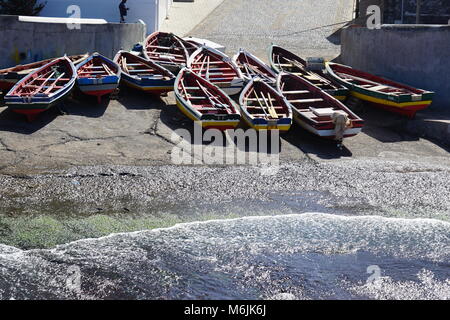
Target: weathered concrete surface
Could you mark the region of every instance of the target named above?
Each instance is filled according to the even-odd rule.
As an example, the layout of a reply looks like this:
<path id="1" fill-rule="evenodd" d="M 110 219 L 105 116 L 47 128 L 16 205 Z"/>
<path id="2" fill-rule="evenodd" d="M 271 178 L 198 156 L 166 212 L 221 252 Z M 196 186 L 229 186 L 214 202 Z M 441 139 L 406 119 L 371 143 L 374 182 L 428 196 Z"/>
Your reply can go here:
<path id="1" fill-rule="evenodd" d="M 75 165 L 156 165 L 172 163 L 170 155 L 178 140 L 172 140 L 173 130 L 184 128 L 193 132 L 193 124 L 177 109 L 172 92 L 168 97 L 160 99 L 126 88 L 122 88 L 119 100 L 96 105 L 95 100 L 78 95 L 66 102 L 61 108 L 67 114 L 62 116 L 56 107 L 44 113 L 33 123 L 26 122 L 23 116 L 15 114 L 4 108 L 0 108 L 0 173 L 27 174 L 45 172 L 54 168 L 66 168 Z M 341 151 L 337 149 L 334 143 L 317 138 L 295 126 L 281 138 L 281 161 L 296 161 L 309 157 L 316 160 L 349 159 L 353 158 L 412 159 L 420 159 L 440 163 L 450 161 L 447 150 L 416 135 L 409 135 L 400 130 L 407 120 L 374 110 L 361 110 L 359 112 L 366 121 L 366 125 L 361 134 L 345 141 L 345 148 Z"/>
<path id="2" fill-rule="evenodd" d="M 285 1 L 261 0 L 235 0 L 233 1 L 225 1 L 207 18 L 189 33 L 189 35 L 202 38 L 206 38 L 226 46 L 228 54 L 233 54 L 241 47 L 245 48 L 253 53 L 266 60 L 267 49 L 272 42 L 290 49 L 304 56 L 324 56 L 328 58 L 333 58 L 340 54 L 339 40 L 333 35 L 339 28 L 352 19 L 353 9 L 353 0 L 335 0 L 307 1 L 289 0 Z"/>
<path id="3" fill-rule="evenodd" d="M 197 1 L 178 2 L 174 2 L 171 6 L 169 11 L 168 18 L 163 21 L 160 28 L 161 31 L 171 32 L 180 36 L 184 36 L 201 22 L 216 8 L 225 0 L 195 0 Z"/>
<path id="4" fill-rule="evenodd" d="M 0 28 L 1 32 L 0 43 L 0 68 L 7 67 L 59 56 L 66 54 L 70 55 L 97 51 L 108 57 L 113 57 L 119 49 L 131 49 L 134 44 L 143 41 L 146 30 L 146 26 L 142 23 L 126 24 L 111 23 L 105 24 L 82 24 L 80 29 L 69 29 L 66 23 L 40 23 L 24 22 L 18 21 L 18 16 L 0 16 Z"/>
<path id="5" fill-rule="evenodd" d="M 370 30 L 362 27 L 348 27 L 343 30 L 341 36 L 341 61 L 355 68 L 379 75 L 417 87 L 437 92 L 431 109 L 450 109 L 450 83 L 449 79 L 450 69 L 450 60 L 447 55 L 450 50 L 450 26 L 402 25 L 382 25 L 381 29 Z"/>

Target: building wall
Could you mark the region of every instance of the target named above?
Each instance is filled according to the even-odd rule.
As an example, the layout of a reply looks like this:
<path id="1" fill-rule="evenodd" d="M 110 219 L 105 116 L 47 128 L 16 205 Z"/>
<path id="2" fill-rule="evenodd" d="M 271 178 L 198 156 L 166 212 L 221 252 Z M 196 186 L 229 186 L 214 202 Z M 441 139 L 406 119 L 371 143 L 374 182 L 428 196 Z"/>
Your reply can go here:
<path id="1" fill-rule="evenodd" d="M 80 6 L 81 12 L 81 18 L 98 18 L 107 20 L 109 22 L 120 22 L 119 8 L 120 0 L 40 0 L 40 2 L 48 2 L 40 15 L 48 17 L 68 17 L 72 14 L 67 13 L 68 6 L 75 5 Z M 126 21 L 133 23 L 142 20 L 146 23 L 148 34 L 158 29 L 162 22 L 166 17 L 170 6 L 173 0 L 128 0 L 127 5 L 130 9 Z"/>
<path id="2" fill-rule="evenodd" d="M 64 55 L 65 54 L 71 55 L 97 51 L 109 57 L 113 57 L 118 50 L 123 49 L 129 50 L 137 43 L 143 41 L 146 33 L 146 29 L 145 25 L 141 23 L 125 24 L 107 23 L 101 24 L 81 24 L 79 29 L 69 29 L 66 23 L 27 22 L 19 21 L 19 17 L 15 16 L 0 16 L 0 30 L 2 30 L 2 35 L 0 38 L 0 68 L 4 68 L 16 65 Z"/>
<path id="3" fill-rule="evenodd" d="M 343 30 L 341 36 L 341 62 L 355 68 L 379 75 L 420 88 L 436 92 L 433 108 L 450 108 L 450 83 L 449 79 L 450 69 L 450 60 L 448 56 L 450 49 L 450 26 L 414 25 L 383 25 L 381 29 L 370 30 L 364 27 L 348 27 Z"/>

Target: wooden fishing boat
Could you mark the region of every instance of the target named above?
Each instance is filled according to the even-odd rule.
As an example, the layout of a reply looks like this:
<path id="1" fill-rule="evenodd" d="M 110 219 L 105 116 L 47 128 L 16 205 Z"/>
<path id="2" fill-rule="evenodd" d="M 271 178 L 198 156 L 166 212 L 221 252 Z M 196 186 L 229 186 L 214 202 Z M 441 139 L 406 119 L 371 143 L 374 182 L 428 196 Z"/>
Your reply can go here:
<path id="1" fill-rule="evenodd" d="M 173 91 L 173 87 L 175 79 L 175 75 L 168 70 L 154 62 L 137 56 L 125 51 L 119 51 L 114 58 L 114 62 L 120 66 L 121 70 L 121 81 L 133 88 L 155 94 L 159 94 Z"/>
<path id="2" fill-rule="evenodd" d="M 269 59 L 271 66 L 277 73 L 282 71 L 289 72 L 306 79 L 307 80 L 333 96 L 337 99 L 343 101 L 348 97 L 348 89 L 344 86 L 326 74 L 321 70 L 309 71 L 306 67 L 306 61 L 293 53 L 281 47 L 274 45 L 272 45 L 269 50 Z"/>
<path id="3" fill-rule="evenodd" d="M 33 121 L 38 114 L 63 101 L 69 95 L 75 84 L 76 76 L 76 70 L 71 60 L 66 57 L 62 57 L 54 60 L 31 73 L 18 82 L 4 97 L 5 104 L 14 112 L 26 115 L 29 121 Z"/>
<path id="4" fill-rule="evenodd" d="M 154 61 L 175 74 L 177 74 L 181 68 L 187 64 L 189 54 L 184 45 L 183 40 L 171 33 L 156 31 L 148 36 L 145 42 L 144 49 L 144 55 L 146 59 Z"/>
<path id="5" fill-rule="evenodd" d="M 87 95 L 92 95 L 97 97 L 99 103 L 101 103 L 102 96 L 109 94 L 116 90 L 119 84 L 121 75 L 120 67 L 114 62 L 98 53 L 94 53 L 84 61 L 76 66 L 77 72 L 77 83 L 80 90 Z"/>
<path id="6" fill-rule="evenodd" d="M 262 80 L 274 85 L 276 81 L 277 75 L 272 69 L 261 60 L 257 57 L 241 48 L 233 58 L 233 60 L 240 69 L 243 75 L 244 80 L 248 82 L 249 81 L 256 76 L 261 78 Z"/>
<path id="7" fill-rule="evenodd" d="M 201 45 L 196 42 L 188 37 L 186 38 L 180 38 L 187 51 L 189 56 L 193 54 Z"/>
<path id="8" fill-rule="evenodd" d="M 215 49 L 206 46 L 202 46 L 195 52 L 191 56 L 188 61 L 188 66 L 191 70 L 220 88 L 226 93 L 230 95 L 238 94 L 242 89 L 244 85 L 243 76 L 237 65 L 227 56 L 223 53 Z"/>
<path id="9" fill-rule="evenodd" d="M 203 128 L 214 128 L 222 130 L 231 129 L 236 127 L 240 120 L 240 114 L 238 109 L 229 96 L 216 86 L 205 79 L 194 73 L 189 69 L 183 68 L 178 75 L 174 85 L 175 96 L 179 109 L 190 119 L 194 121 L 201 121 Z"/>
<path id="10" fill-rule="evenodd" d="M 344 138 L 353 136 L 359 133 L 362 129 L 364 121 L 350 110 L 341 102 L 308 81 L 302 78 L 290 73 L 281 72 L 278 76 L 277 81 L 277 88 L 291 105 L 294 119 L 301 127 L 314 134 L 321 137 L 333 139 L 340 141 Z"/>
<path id="11" fill-rule="evenodd" d="M 53 58 L 22 65 L 18 65 L 14 67 L 9 68 L 0 70 L 0 91 L 7 92 L 20 80 L 32 72 L 56 59 L 57 58 Z M 81 55 L 73 55 L 68 57 L 75 65 L 81 62 L 86 59 L 90 55 L 86 54 Z"/>
<path id="12" fill-rule="evenodd" d="M 283 96 L 272 87 L 262 80 L 258 78 L 253 78 L 243 90 L 239 99 L 242 117 L 249 126 L 257 130 L 265 129 L 267 130 L 276 129 L 282 131 L 286 131 L 290 129 L 292 122 L 292 110 L 290 106 Z"/>
<path id="13" fill-rule="evenodd" d="M 351 95 L 368 102 L 377 107 L 393 112 L 413 118 L 417 111 L 427 108 L 432 102 L 434 92 L 424 90 L 415 88 L 386 79 L 361 71 L 352 68 L 344 65 L 333 63 L 327 63 L 326 67 L 329 74 L 337 81 L 349 88 Z"/>

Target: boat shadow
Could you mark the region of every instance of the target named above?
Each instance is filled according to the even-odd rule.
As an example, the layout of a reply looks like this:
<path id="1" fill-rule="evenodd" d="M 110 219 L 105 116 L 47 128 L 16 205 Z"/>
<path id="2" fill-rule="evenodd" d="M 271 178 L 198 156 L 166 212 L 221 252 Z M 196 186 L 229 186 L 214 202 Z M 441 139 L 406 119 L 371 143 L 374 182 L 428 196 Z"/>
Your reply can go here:
<path id="1" fill-rule="evenodd" d="M 402 131 L 409 119 L 400 115 L 380 109 L 375 108 L 365 104 L 353 110 L 356 113 L 364 120 L 364 126 L 362 130 L 363 133 L 383 143 L 389 143 L 409 141 L 418 141 L 420 138 Z"/>
<path id="2" fill-rule="evenodd" d="M 201 130 L 202 134 L 201 139 L 198 140 L 194 139 L 195 135 L 195 124 L 182 113 L 174 103 L 170 105 L 166 105 L 161 111 L 160 116 L 160 121 L 165 125 L 173 132 L 185 129 L 190 134 L 181 136 L 185 141 L 187 143 L 193 145 L 209 145 L 215 142 L 213 136 L 210 141 L 204 141 L 203 137 L 204 129 Z M 259 134 L 255 134 L 255 139 L 246 138 L 245 140 L 239 139 L 235 136 L 232 139 L 232 132 L 229 133 L 222 132 L 222 140 L 217 143 L 226 147 L 225 142 L 232 142 L 236 149 L 240 152 L 261 152 L 269 154 L 273 154 L 281 151 L 281 140 L 274 146 L 279 146 L 277 151 L 272 151 L 271 149 L 272 143 L 270 134 L 264 137 L 266 141 L 259 141 L 263 136 Z M 241 129 L 245 133 L 248 128 L 241 120 L 236 130 Z M 240 135 L 239 130 L 236 134 Z M 228 137 L 224 136 L 228 134 Z"/>
<path id="3" fill-rule="evenodd" d="M 28 122 L 25 116 L 14 112 L 7 108 L 0 112 L 0 132 L 9 132 L 29 135 L 40 130 L 45 127 L 49 124 L 56 118 L 61 115 L 60 109 L 53 107 L 43 112 L 32 122 Z"/>
<path id="4" fill-rule="evenodd" d="M 63 113 L 70 115 L 87 117 L 94 118 L 99 118 L 103 116 L 110 103 L 111 102 L 109 98 L 104 97 L 99 105 L 96 97 L 86 96 L 79 92 L 75 92 L 72 97 L 63 102 L 59 107 Z"/>
<path id="5" fill-rule="evenodd" d="M 352 157 L 353 153 L 345 145 L 345 138 L 343 144 L 342 149 L 338 148 L 336 141 L 319 137 L 305 130 L 295 123 L 294 123 L 289 131 L 281 137 L 285 140 L 285 141 L 296 147 L 306 154 L 313 154 L 322 159 L 329 160 L 334 159 L 338 159 L 344 157 Z"/>
<path id="6" fill-rule="evenodd" d="M 121 85 L 119 89 L 121 89 L 117 101 L 127 109 L 132 110 L 162 109 L 166 105 L 159 95 L 155 95 Z"/>

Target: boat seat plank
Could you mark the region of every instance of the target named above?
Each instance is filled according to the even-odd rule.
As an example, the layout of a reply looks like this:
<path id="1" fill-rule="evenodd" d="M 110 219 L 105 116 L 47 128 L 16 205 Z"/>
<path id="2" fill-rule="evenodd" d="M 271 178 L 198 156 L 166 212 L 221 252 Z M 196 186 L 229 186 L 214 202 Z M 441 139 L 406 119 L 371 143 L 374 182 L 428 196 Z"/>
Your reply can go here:
<path id="1" fill-rule="evenodd" d="M 325 101 L 321 98 L 316 98 L 312 99 L 302 99 L 292 100 L 288 100 L 289 102 L 294 103 L 307 103 L 320 102 Z"/>
<path id="2" fill-rule="evenodd" d="M 133 69 L 128 71 L 131 73 L 132 72 L 151 72 L 155 70 L 153 69 Z"/>
<path id="3" fill-rule="evenodd" d="M 162 46 L 154 45 L 150 45 L 146 47 L 148 48 L 163 49 L 178 49 L 175 47 L 170 47 Z"/>
<path id="4" fill-rule="evenodd" d="M 85 71 L 78 73 L 81 74 L 96 74 L 105 73 L 105 71 L 101 70 L 103 71 Z"/>
<path id="5" fill-rule="evenodd" d="M 379 86 L 375 86 L 371 88 L 370 89 L 370 90 L 375 91 L 379 91 L 390 88 L 393 88 L 388 86 L 382 85 L 377 85 Z"/>
<path id="6" fill-rule="evenodd" d="M 198 99 L 196 100 L 201 99 L 207 99 L 207 97 L 197 96 L 188 96 L 188 99 Z"/>
<path id="7" fill-rule="evenodd" d="M 297 90 L 293 91 L 284 91 L 281 93 L 286 94 L 303 94 L 310 93 L 310 91 L 306 90 Z"/>

